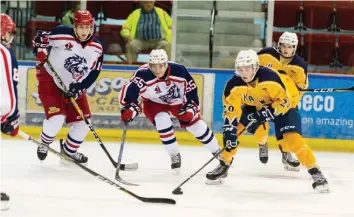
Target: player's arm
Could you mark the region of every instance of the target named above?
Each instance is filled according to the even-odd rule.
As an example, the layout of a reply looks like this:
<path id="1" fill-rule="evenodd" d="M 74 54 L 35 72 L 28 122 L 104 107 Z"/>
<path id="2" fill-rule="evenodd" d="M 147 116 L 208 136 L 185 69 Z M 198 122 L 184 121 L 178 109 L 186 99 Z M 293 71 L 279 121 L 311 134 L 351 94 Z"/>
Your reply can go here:
<path id="1" fill-rule="evenodd" d="M 294 73 L 294 75 L 292 78 L 292 79 L 296 85 L 299 89 L 307 89 L 309 84 L 308 83 L 308 78 L 307 65 L 303 60 L 301 63 L 296 66 L 293 66 L 292 69 Z"/>
<path id="2" fill-rule="evenodd" d="M 224 89 L 223 96 L 223 103 L 224 111 L 223 116 L 224 120 L 224 124 L 222 129 L 223 133 L 223 144 L 227 151 L 229 152 L 236 148 L 237 144 L 237 127 L 238 121 L 242 114 L 242 110 L 243 100 L 242 96 L 247 92 L 247 86 L 243 85 L 233 76 L 227 83 Z"/>
<path id="3" fill-rule="evenodd" d="M 11 104 L 11 109 L 9 113 L 2 117 L 1 122 L 1 132 L 8 135 L 15 136 L 17 135 L 19 128 L 19 121 L 18 100 L 18 96 L 17 85 L 19 80 L 18 69 L 18 63 L 13 53 L 9 52 L 10 54 L 8 57 L 7 55 L 3 58 L 6 61 L 8 66 L 12 66 L 9 73 L 6 73 L 11 76 L 13 76 L 7 80 L 11 82 L 12 83 L 8 84 L 10 92 Z"/>
<path id="4" fill-rule="evenodd" d="M 288 94 L 284 85 L 280 79 L 279 77 L 279 79 L 270 81 L 267 81 L 259 83 L 259 85 L 261 88 L 266 90 L 270 97 L 272 101 L 271 107 L 274 109 L 273 114 L 276 116 L 281 114 L 285 114 L 290 109 L 291 105 L 291 98 L 289 94 Z"/>
<path id="5" fill-rule="evenodd" d="M 126 123 L 131 121 L 138 115 L 142 112 L 142 110 L 138 103 L 138 101 L 139 95 L 146 91 L 146 86 L 145 82 L 143 78 L 143 72 L 139 70 L 138 69 L 131 77 L 123 86 L 120 92 L 119 99 L 121 110 L 121 120 Z"/>

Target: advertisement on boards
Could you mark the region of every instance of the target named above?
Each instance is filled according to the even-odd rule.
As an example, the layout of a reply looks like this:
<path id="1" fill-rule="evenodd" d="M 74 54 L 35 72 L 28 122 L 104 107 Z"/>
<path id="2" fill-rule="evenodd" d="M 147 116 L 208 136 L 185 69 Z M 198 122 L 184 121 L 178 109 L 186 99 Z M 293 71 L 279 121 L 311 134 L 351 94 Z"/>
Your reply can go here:
<path id="1" fill-rule="evenodd" d="M 315 92 L 304 94 L 298 105 L 301 115 L 303 136 L 309 138 L 345 139 L 354 140 L 354 92 Z M 225 83 L 234 75 L 231 70 L 227 73 L 216 73 L 215 86 L 213 123 L 213 128 L 214 132 L 220 132 L 223 124 L 222 111 L 223 113 L 222 98 L 223 91 Z M 310 88 L 348 88 L 354 86 L 354 76 L 331 76 L 310 74 L 309 77 Z M 272 126 L 270 133 L 274 136 L 274 126 Z"/>
<path id="2" fill-rule="evenodd" d="M 124 71 L 102 70 L 96 82 L 89 88 L 86 91 L 88 97 L 88 101 L 92 115 L 92 122 L 95 127 L 100 128 L 119 128 L 124 127 L 120 121 L 120 109 L 118 97 L 122 87 L 126 81 L 128 81 L 133 71 Z M 29 68 L 27 76 L 26 110 L 26 119 L 25 121 L 27 125 L 34 125 L 41 126 L 44 118 L 44 113 L 41 102 L 38 95 L 37 88 L 38 83 L 36 77 L 36 70 L 33 68 Z M 153 125 L 142 114 L 129 124 L 130 129 L 154 129 Z M 193 74 L 192 76 L 199 87 L 204 87 L 204 78 L 202 74 Z M 198 89 L 198 94 L 202 111 L 203 113 L 203 88 Z M 178 123 L 175 119 L 173 124 L 178 125 Z"/>

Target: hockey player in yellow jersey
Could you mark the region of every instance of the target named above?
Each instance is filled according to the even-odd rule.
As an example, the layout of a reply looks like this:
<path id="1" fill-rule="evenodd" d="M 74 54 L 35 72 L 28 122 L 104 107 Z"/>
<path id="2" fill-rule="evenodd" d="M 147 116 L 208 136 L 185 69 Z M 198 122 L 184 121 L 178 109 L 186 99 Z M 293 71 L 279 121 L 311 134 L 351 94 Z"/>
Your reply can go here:
<path id="1" fill-rule="evenodd" d="M 223 99 L 224 108 L 223 143 L 226 148 L 219 157 L 220 163 L 215 169 L 206 175 L 207 180 L 207 184 L 222 184 L 227 176 L 229 168 L 238 149 L 238 134 L 242 133 L 247 125 L 247 130 L 257 135 L 258 131 L 264 123 L 271 122 L 275 122 L 275 128 L 276 136 L 285 151 L 294 153 L 304 167 L 306 167 L 314 182 L 312 185 L 314 189 L 320 192 L 329 192 L 328 183 L 317 165 L 315 156 L 312 151 L 306 144 L 301 135 L 301 121 L 299 117 L 297 109 L 292 107 L 292 97 L 286 87 L 289 81 L 281 79 L 278 73 L 269 68 L 265 67 L 259 66 L 259 60 L 256 52 L 252 50 L 242 50 L 238 55 L 235 62 L 236 74 L 227 83 L 224 90 Z"/>
<path id="2" fill-rule="evenodd" d="M 275 71 L 279 73 L 282 80 L 287 80 L 289 84 L 285 86 L 292 97 L 292 108 L 296 108 L 301 96 L 301 95 L 298 89 L 306 89 L 308 85 L 307 65 L 303 58 L 295 54 L 298 44 L 298 39 L 296 33 L 284 32 L 280 37 L 276 48 L 268 47 L 263 49 L 258 53 L 260 65 L 271 68 Z M 263 127 L 263 131 L 259 129 L 260 132 L 256 135 L 259 146 L 259 158 L 262 163 L 267 163 L 268 159 L 268 154 L 267 139 L 270 125 L 266 124 Z M 293 171 L 299 171 L 300 162 L 295 159 L 292 156 L 289 152 L 285 152 L 280 144 L 278 146 L 282 154 L 282 161 L 286 170 Z"/>

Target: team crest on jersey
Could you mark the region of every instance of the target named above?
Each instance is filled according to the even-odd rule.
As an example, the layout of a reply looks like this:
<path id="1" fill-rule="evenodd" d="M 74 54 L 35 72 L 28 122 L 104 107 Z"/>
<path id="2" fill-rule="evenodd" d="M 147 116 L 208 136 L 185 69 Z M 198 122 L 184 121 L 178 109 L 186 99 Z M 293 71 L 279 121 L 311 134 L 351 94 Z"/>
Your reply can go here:
<path id="1" fill-rule="evenodd" d="M 158 93 L 156 94 L 161 93 L 161 91 L 159 87 L 160 86 L 156 86 L 155 91 L 155 93 Z"/>
<path id="2" fill-rule="evenodd" d="M 87 60 L 83 57 L 78 56 L 80 55 L 75 54 L 74 56 L 70 57 L 65 60 L 64 66 L 68 71 L 72 73 L 72 77 L 75 79 L 77 79 L 83 76 L 88 71 Z"/>
<path id="3" fill-rule="evenodd" d="M 159 97 L 160 100 L 168 104 L 174 103 L 172 102 L 176 99 L 182 98 L 181 97 L 181 95 L 179 89 L 175 83 L 173 83 L 172 87 L 168 90 L 167 94 L 164 95 Z"/>
<path id="4" fill-rule="evenodd" d="M 73 46 L 70 42 L 66 44 L 65 45 L 65 50 L 70 51 L 72 51 Z"/>

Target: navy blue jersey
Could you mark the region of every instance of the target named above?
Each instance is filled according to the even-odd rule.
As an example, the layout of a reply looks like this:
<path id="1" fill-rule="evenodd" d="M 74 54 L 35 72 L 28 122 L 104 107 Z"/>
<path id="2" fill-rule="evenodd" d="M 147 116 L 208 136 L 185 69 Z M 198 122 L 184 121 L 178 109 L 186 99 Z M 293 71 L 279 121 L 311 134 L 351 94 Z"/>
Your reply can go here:
<path id="1" fill-rule="evenodd" d="M 147 64 L 142 66 L 133 74 L 129 80 L 123 87 L 119 96 L 121 107 L 131 102 L 138 103 L 139 95 L 144 100 L 149 100 L 159 104 L 176 105 L 188 103 L 196 103 L 199 107 L 199 99 L 197 93 L 197 86 L 190 74 L 184 66 L 173 62 L 168 62 L 168 65 L 166 78 L 160 79 L 155 76 L 149 68 Z"/>

